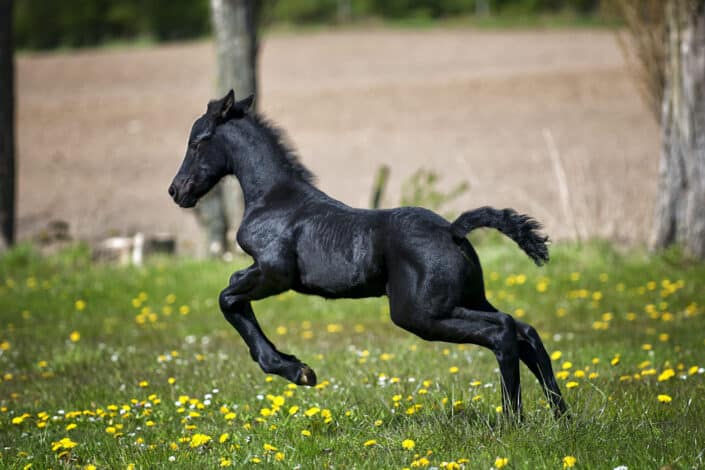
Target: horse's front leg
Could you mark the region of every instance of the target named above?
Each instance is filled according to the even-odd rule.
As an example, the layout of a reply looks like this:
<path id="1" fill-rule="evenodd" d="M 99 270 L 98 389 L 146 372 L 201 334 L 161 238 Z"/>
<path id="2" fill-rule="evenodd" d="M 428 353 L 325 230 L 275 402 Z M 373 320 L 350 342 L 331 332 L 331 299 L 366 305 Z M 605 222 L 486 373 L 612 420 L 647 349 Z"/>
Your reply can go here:
<path id="1" fill-rule="evenodd" d="M 316 384 L 316 376 L 313 370 L 294 356 L 280 352 L 266 336 L 257 321 L 246 294 L 248 284 L 253 283 L 251 288 L 256 288 L 258 284 L 255 279 L 261 275 L 252 267 L 234 274 L 230 281 L 239 280 L 222 291 L 219 300 L 221 309 L 226 319 L 239 333 L 249 347 L 251 357 L 258 363 L 264 372 L 279 375 L 299 385 L 305 385 L 312 386 Z"/>

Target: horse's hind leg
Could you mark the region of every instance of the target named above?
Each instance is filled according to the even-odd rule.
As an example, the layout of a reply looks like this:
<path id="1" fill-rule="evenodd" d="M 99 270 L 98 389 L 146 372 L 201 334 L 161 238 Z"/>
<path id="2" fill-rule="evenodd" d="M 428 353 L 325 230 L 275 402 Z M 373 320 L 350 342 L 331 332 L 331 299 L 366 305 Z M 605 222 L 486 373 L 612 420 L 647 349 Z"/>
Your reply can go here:
<path id="1" fill-rule="evenodd" d="M 452 312 L 451 321 L 455 320 L 455 325 L 460 325 L 459 321 L 465 323 L 461 327 L 470 329 L 475 339 L 471 342 L 488 347 L 493 351 L 498 362 L 501 376 L 503 410 L 515 419 L 521 419 L 521 397 L 519 363 L 520 355 L 519 344 L 517 340 L 517 326 L 514 318 L 507 314 L 499 312 L 485 312 L 457 306 Z"/>
<path id="2" fill-rule="evenodd" d="M 240 334 L 249 348 L 251 357 L 258 363 L 264 372 L 279 375 L 296 384 L 312 386 L 316 385 L 316 375 L 312 369 L 292 355 L 281 353 L 265 335 L 257 321 L 249 301 L 228 302 L 227 288 L 221 295 L 220 300 L 221 309 L 226 319 Z"/>
<path id="3" fill-rule="evenodd" d="M 537 378 L 543 389 L 544 393 L 551 404 L 557 418 L 561 416 L 567 411 L 566 405 L 559 388 L 551 364 L 550 358 L 536 330 L 531 326 L 520 321 L 516 321 L 519 344 L 519 350 L 520 358 Z"/>
<path id="4" fill-rule="evenodd" d="M 519 364 L 519 349 L 515 321 L 510 315 L 496 312 L 488 312 L 457 307 L 447 316 L 441 317 L 405 306 L 391 299 L 392 318 L 395 324 L 416 334 L 426 340 L 459 343 L 471 343 L 486 347 L 493 351 L 498 362 L 501 376 L 503 409 L 511 416 L 519 420 L 521 412 L 521 402 Z"/>
<path id="5" fill-rule="evenodd" d="M 515 320 L 516 326 L 520 360 L 526 365 L 537 379 L 541 385 L 544 393 L 551 404 L 557 418 L 561 416 L 568 410 L 559 388 L 552 367 L 550 358 L 538 333 L 530 324 Z M 497 311 L 495 307 L 485 301 L 482 310 Z"/>

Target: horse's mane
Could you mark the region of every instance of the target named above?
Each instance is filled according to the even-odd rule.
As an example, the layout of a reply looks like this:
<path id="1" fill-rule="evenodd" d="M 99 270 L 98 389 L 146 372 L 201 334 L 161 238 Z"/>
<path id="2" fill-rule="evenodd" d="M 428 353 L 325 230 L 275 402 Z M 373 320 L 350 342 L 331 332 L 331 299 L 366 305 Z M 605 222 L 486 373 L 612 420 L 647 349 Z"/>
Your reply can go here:
<path id="1" fill-rule="evenodd" d="M 253 112 L 251 115 L 255 124 L 264 131 L 273 144 L 281 150 L 281 154 L 284 158 L 285 167 L 295 175 L 310 184 L 315 184 L 316 177 L 312 172 L 301 163 L 299 156 L 292 144 L 285 131 L 263 116 Z"/>

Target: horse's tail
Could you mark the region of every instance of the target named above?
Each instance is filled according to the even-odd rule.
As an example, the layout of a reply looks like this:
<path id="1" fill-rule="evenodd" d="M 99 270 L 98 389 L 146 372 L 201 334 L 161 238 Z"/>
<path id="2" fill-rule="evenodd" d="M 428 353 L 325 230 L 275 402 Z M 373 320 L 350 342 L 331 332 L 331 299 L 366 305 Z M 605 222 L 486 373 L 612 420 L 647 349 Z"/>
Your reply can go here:
<path id="1" fill-rule="evenodd" d="M 548 237 L 537 232 L 543 227 L 539 222 L 527 215 L 518 213 L 514 210 L 509 208 L 501 210 L 490 207 L 482 207 L 477 209 L 463 213 L 452 223 L 451 228 L 454 234 L 461 238 L 465 238 L 469 232 L 476 228 L 485 227 L 497 229 L 517 243 L 522 250 L 539 266 L 548 261 L 549 257 L 547 243 Z"/>

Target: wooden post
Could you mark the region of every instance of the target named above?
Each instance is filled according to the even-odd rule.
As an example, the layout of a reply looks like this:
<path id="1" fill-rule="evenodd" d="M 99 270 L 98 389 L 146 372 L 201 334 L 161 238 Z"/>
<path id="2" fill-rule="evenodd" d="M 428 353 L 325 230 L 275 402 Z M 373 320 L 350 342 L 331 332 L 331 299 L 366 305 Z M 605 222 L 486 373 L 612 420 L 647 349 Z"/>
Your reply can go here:
<path id="1" fill-rule="evenodd" d="M 0 250 L 14 244 L 15 238 L 15 155 L 14 132 L 14 58 L 13 31 L 12 27 L 13 7 L 13 0 L 0 0 Z"/>

